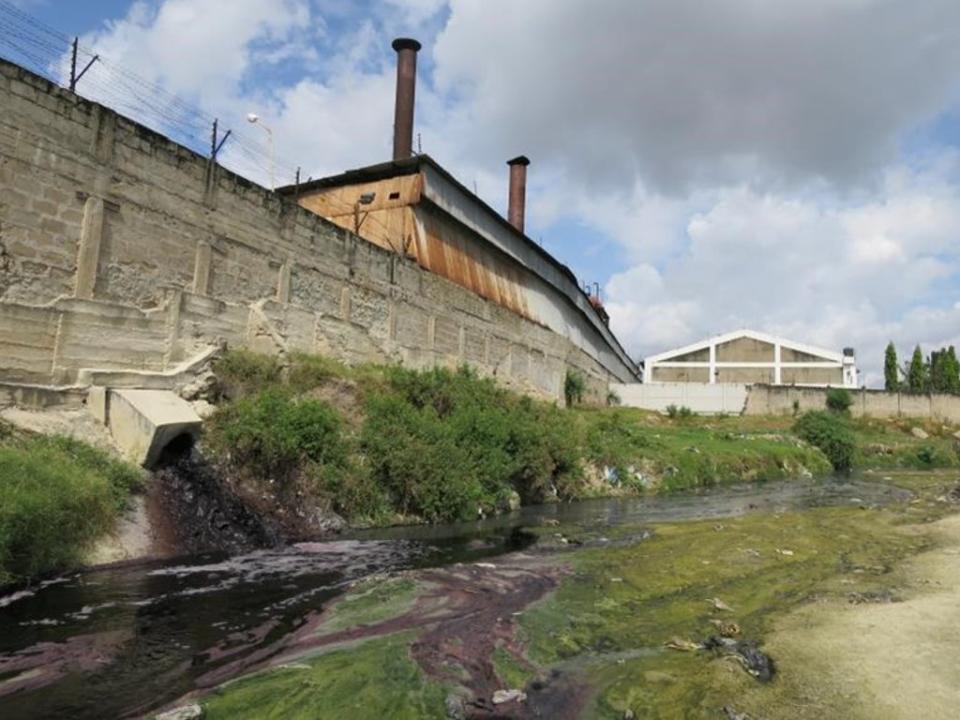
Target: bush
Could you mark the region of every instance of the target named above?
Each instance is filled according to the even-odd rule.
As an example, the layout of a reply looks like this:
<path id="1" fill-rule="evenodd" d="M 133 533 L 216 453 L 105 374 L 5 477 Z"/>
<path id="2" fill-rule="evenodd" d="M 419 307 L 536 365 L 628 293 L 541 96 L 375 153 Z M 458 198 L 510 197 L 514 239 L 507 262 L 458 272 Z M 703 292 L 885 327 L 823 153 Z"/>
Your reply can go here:
<path id="1" fill-rule="evenodd" d="M 449 520 L 476 517 L 478 510 L 491 510 L 516 491 L 524 502 L 542 501 L 553 494 L 568 498 L 576 492 L 580 477 L 576 444 L 560 410 L 501 390 L 490 379 L 480 379 L 468 368 L 454 372 L 438 369 L 423 373 L 394 368 L 388 374 L 388 386 L 371 394 L 367 401 L 366 419 L 361 436 L 361 446 L 374 481 L 387 489 L 395 506 L 402 512 L 419 515 L 430 520 Z"/>
<path id="2" fill-rule="evenodd" d="M 582 375 L 575 371 L 568 371 L 565 377 L 564 388 L 564 395 L 567 407 L 571 407 L 582 402 L 585 391 L 585 381 Z"/>
<path id="3" fill-rule="evenodd" d="M 37 437 L 0 450 L 0 583 L 29 580 L 45 573 L 74 566 L 92 542 L 111 529 L 131 490 L 139 486 L 141 476 L 138 470 L 96 449 L 74 440 L 62 437 Z"/>
<path id="4" fill-rule="evenodd" d="M 341 423 L 338 413 L 325 402 L 309 399 L 295 399 L 277 389 L 270 389 L 243 398 L 218 410 L 208 423 L 207 436 L 210 446 L 219 457 L 228 458 L 237 466 L 249 470 L 254 476 L 264 479 L 287 480 L 304 465 L 310 463 L 321 468 L 338 469 L 346 465 L 347 454 L 341 435 Z"/>
<path id="5" fill-rule="evenodd" d="M 677 405 L 670 403 L 665 409 L 667 416 L 671 419 L 676 419 L 679 413 L 679 409 Z"/>
<path id="6" fill-rule="evenodd" d="M 830 461 L 836 471 L 847 472 L 852 468 L 855 445 L 854 435 L 845 419 L 836 413 L 820 411 L 807 412 L 794 423 L 794 432 L 800 437 L 821 450 Z"/>
<path id="7" fill-rule="evenodd" d="M 678 417 L 681 419 L 691 419 L 694 415 L 693 411 L 687 406 L 681 406 L 678 411 Z"/>
<path id="8" fill-rule="evenodd" d="M 853 398 L 848 390 L 841 388 L 832 388 L 828 390 L 826 397 L 826 406 L 832 412 L 846 415 L 849 414 L 849 409 L 853 402 Z"/>

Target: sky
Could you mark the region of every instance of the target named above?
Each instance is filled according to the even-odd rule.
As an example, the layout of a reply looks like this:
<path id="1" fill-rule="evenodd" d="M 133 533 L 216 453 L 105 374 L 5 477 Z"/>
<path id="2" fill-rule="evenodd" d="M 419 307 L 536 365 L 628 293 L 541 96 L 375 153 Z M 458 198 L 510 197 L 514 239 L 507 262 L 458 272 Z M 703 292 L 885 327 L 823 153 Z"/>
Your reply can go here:
<path id="1" fill-rule="evenodd" d="M 261 142 L 267 137 L 244 119 L 253 111 L 273 133 L 277 184 L 291 183 L 296 166 L 313 178 L 390 159 L 395 68 L 392 38 L 413 36 L 424 44 L 419 56 L 415 142 L 495 208 L 505 212 L 508 158 L 529 155 L 527 232 L 586 282 L 599 282 L 617 336 L 635 359 L 743 326 L 834 349 L 856 347 L 862 384 L 882 384 L 882 349 L 892 339 L 904 359 L 918 342 L 926 350 L 960 342 L 960 3 L 955 0 L 661 0 L 314 0 L 15 0 L 18 6 L 119 66 L 192 103 L 245 137 Z M 228 142 L 223 152 L 255 180 L 268 182 L 265 156 L 243 156 Z M 92 70 L 88 93 L 107 92 Z"/>

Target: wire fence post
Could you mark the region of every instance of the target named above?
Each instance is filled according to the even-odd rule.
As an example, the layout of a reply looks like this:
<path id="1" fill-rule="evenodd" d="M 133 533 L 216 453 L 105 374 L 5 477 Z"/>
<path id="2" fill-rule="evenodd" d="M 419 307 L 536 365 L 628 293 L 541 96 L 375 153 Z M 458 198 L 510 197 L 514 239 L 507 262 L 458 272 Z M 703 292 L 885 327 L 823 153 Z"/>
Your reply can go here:
<path id="1" fill-rule="evenodd" d="M 75 92 L 77 83 L 90 68 L 99 58 L 99 55 L 94 55 L 92 58 L 81 71 L 77 74 L 78 42 L 78 37 L 75 37 L 72 44 L 71 65 L 69 91 Z"/>
<path id="2" fill-rule="evenodd" d="M 223 138 L 218 141 L 218 119 L 214 119 L 212 128 L 211 149 L 211 161 L 216 163 L 218 153 L 228 138 L 230 137 L 232 130 L 228 129 Z"/>

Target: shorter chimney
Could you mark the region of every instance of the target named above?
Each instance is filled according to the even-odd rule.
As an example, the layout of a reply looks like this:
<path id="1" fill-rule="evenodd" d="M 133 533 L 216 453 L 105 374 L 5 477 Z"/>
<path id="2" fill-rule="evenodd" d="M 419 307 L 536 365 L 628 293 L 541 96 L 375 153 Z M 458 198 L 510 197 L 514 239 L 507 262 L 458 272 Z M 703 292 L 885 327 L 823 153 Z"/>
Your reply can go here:
<path id="1" fill-rule="evenodd" d="M 519 232 L 524 233 L 525 211 L 525 198 L 527 167 L 531 161 L 525 156 L 521 155 L 508 161 L 510 171 L 508 209 L 508 220 Z"/>
<path id="2" fill-rule="evenodd" d="M 393 160 L 402 160 L 412 156 L 412 149 L 417 53 L 422 47 L 418 41 L 408 38 L 396 38 L 391 45 L 397 53 L 397 72 L 393 151 Z"/>

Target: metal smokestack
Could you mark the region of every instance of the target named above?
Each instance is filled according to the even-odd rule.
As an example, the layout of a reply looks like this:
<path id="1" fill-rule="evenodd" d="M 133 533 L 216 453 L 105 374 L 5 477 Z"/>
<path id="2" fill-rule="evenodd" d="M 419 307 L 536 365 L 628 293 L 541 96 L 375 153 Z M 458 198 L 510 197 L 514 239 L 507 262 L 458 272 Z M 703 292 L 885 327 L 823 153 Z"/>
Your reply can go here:
<path id="1" fill-rule="evenodd" d="M 519 232 L 524 233 L 525 213 L 525 196 L 527 167 L 531 161 L 525 156 L 521 155 L 508 161 L 510 171 L 508 209 L 508 220 Z"/>
<path id="2" fill-rule="evenodd" d="M 412 156 L 413 124 L 414 114 L 417 52 L 421 49 L 421 43 L 410 38 L 396 38 L 391 45 L 397 53 L 397 72 L 393 152 L 393 160 L 402 160 Z"/>

